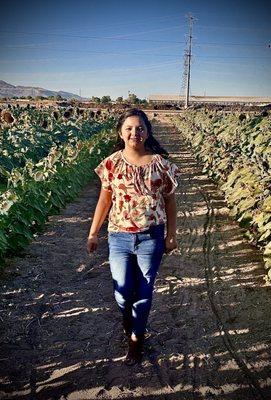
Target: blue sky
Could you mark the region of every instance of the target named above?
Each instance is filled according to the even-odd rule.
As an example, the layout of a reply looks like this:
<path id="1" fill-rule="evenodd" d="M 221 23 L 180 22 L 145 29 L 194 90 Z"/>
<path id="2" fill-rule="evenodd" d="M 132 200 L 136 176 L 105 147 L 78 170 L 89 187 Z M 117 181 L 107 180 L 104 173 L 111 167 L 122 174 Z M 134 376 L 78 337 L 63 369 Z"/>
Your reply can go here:
<path id="1" fill-rule="evenodd" d="M 264 0 L 252 1 L 235 0 L 205 1 L 196 0 L 184 1 L 137 0 L 133 2 L 112 0 L 88 1 L 50 1 L 11 0 L 1 6 L 0 47 L 0 79 L 15 85 L 39 86 L 47 89 L 68 91 L 85 97 L 109 95 L 114 99 L 119 96 L 128 97 L 128 92 L 134 93 L 141 98 L 147 98 L 149 94 L 181 94 L 184 52 L 187 46 L 188 21 L 187 16 L 190 12 L 194 17 L 191 74 L 191 95 L 234 95 L 271 96 L 271 38 L 271 1 Z"/>

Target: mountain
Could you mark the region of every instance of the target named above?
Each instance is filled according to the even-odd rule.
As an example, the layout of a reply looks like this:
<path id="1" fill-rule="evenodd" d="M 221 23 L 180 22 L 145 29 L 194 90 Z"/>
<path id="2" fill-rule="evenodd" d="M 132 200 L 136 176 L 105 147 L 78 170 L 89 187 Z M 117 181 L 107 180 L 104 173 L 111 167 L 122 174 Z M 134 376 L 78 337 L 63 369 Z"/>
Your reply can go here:
<path id="1" fill-rule="evenodd" d="M 45 88 L 26 86 L 15 86 L 6 82 L 2 80 L 0 80 L 0 98 L 3 97 L 12 97 L 16 96 L 19 97 L 23 96 L 25 97 L 30 96 L 34 97 L 39 96 L 47 97 L 60 95 L 68 100 L 72 98 L 74 98 L 80 100 L 84 100 L 82 97 L 72 93 L 61 91 L 55 91 L 44 89 Z"/>

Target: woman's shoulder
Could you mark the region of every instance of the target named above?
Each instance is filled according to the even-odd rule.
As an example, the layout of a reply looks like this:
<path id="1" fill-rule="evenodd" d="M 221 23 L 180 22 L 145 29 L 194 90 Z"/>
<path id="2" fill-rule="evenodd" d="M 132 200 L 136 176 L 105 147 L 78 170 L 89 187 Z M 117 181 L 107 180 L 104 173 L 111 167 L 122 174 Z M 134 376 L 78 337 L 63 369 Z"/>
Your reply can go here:
<path id="1" fill-rule="evenodd" d="M 167 164 L 171 164 L 175 162 L 168 156 L 164 156 L 163 154 L 160 154 L 156 153 L 155 155 L 158 160 L 163 163 L 169 165 Z"/>
<path id="2" fill-rule="evenodd" d="M 170 163 L 170 161 L 162 155 L 160 154 L 155 154 L 155 156 L 156 162 L 162 166 L 168 166 Z"/>
<path id="3" fill-rule="evenodd" d="M 114 164 L 118 162 L 121 158 L 121 150 L 119 150 L 111 154 L 104 158 L 102 162 L 104 163 L 108 162 L 108 161 L 113 163 Z"/>
<path id="4" fill-rule="evenodd" d="M 113 161 L 114 160 L 121 158 L 121 150 L 117 150 L 119 151 L 114 152 L 105 158 L 106 160 L 109 159 Z"/>
<path id="5" fill-rule="evenodd" d="M 156 154 L 156 162 L 158 167 L 161 171 L 165 172 L 170 171 L 168 172 L 180 173 L 179 167 L 172 161 L 169 159 L 164 157 L 160 154 Z"/>
<path id="6" fill-rule="evenodd" d="M 99 165 L 98 168 L 105 168 L 109 171 L 113 172 L 118 164 L 120 163 L 121 159 L 121 151 L 119 150 L 109 155 L 102 160 Z"/>

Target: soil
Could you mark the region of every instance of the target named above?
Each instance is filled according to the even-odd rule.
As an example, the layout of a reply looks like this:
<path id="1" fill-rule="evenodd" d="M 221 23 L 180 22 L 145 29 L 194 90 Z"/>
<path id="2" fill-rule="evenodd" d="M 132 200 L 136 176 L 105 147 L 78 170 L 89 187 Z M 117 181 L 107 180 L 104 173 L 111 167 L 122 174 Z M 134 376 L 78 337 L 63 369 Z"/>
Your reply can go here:
<path id="1" fill-rule="evenodd" d="M 159 140 L 170 152 L 172 161 L 178 165 L 182 172 L 176 194 L 178 213 L 177 231 L 179 247 L 173 253 L 164 255 L 156 282 L 152 309 L 149 320 L 143 364 L 130 367 L 123 363 L 128 345 L 122 331 L 120 314 L 115 303 L 108 261 L 107 223 L 102 228 L 97 252 L 89 256 L 86 251 L 86 241 L 101 184 L 96 176 L 82 192 L 76 201 L 70 204 L 58 215 L 49 217 L 46 228 L 19 256 L 9 259 L 1 284 L 1 308 L 0 399 L 52 399 L 69 400 L 114 399 L 174 400 L 216 399 L 221 400 L 267 400 L 271 398 L 271 360 L 270 356 L 271 308 L 271 288 L 264 280 L 265 273 L 261 252 L 244 239 L 242 230 L 231 217 L 221 191 L 202 171 L 191 151 L 171 124 L 167 114 L 158 114 L 154 123 L 154 130 Z"/>

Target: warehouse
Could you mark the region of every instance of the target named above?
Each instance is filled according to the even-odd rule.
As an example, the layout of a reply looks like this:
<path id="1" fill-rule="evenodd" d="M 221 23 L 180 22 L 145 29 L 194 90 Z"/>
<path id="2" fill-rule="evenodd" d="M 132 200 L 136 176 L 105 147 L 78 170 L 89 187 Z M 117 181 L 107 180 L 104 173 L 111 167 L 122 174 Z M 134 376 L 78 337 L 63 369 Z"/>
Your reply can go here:
<path id="1" fill-rule="evenodd" d="M 271 97 L 242 96 L 190 96 L 188 101 L 192 104 L 203 104 L 207 103 L 214 104 L 238 104 L 251 105 L 258 104 L 262 105 L 271 104 Z M 175 105 L 184 103 L 184 96 L 177 95 L 171 94 L 173 95 L 167 94 L 164 95 L 160 94 L 152 94 L 148 96 L 148 101 L 153 104 L 168 104 Z"/>

